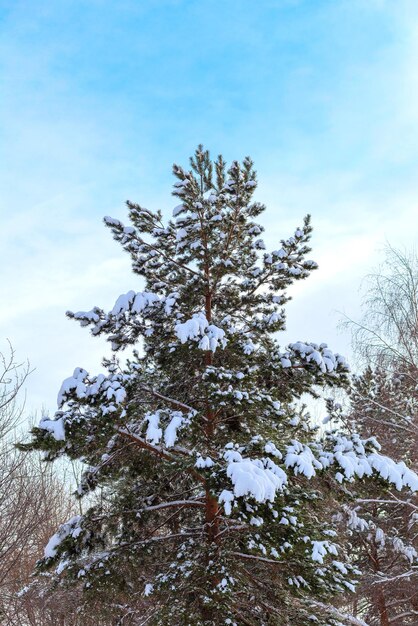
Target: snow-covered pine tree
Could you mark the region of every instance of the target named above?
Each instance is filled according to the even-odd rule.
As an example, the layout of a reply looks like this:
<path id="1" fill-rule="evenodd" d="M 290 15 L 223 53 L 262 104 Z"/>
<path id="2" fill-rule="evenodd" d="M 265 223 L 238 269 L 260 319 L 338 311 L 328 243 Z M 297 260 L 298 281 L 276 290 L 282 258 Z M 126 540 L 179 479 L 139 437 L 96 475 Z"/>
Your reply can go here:
<path id="1" fill-rule="evenodd" d="M 344 359 L 323 344 L 297 342 L 281 350 L 275 336 L 285 325 L 286 287 L 306 277 L 317 265 L 306 258 L 311 231 L 310 218 L 273 252 L 266 252 L 261 235 L 263 228 L 254 221 L 265 208 L 253 199 L 257 178 L 249 157 L 227 168 L 222 156 L 213 163 L 201 145 L 191 160 L 190 172 L 175 164 L 174 195 L 181 199 L 170 221 L 164 222 L 161 216 L 128 201 L 130 226 L 108 217 L 104 221 L 132 259 L 134 273 L 145 280 L 143 292 L 130 291 L 119 297 L 110 313 L 96 307 L 89 312 L 67 313 L 97 335 L 106 335 L 114 351 L 136 345 L 135 356 L 122 365 L 116 358 L 104 361 L 108 373 L 92 376 L 80 367 L 64 382 L 58 396 L 59 409 L 53 419 L 44 418 L 26 447 L 44 450 L 51 461 L 63 455 L 82 462 L 86 467 L 78 494 L 89 502 L 91 492 L 101 493 L 83 515 L 70 519 L 49 541 L 39 568 L 55 572 L 56 584 L 83 584 L 86 596 L 101 597 L 110 609 L 123 612 L 128 607 L 139 607 L 135 624 L 174 625 L 287 625 L 346 623 L 328 603 L 334 594 L 353 587 L 355 575 L 329 519 L 346 481 L 374 473 L 413 487 L 418 478 L 376 452 L 373 441 L 333 434 L 321 440 L 311 426 L 308 415 L 295 404 L 305 392 L 314 394 L 318 385 L 345 385 L 348 367 Z"/>
<path id="2" fill-rule="evenodd" d="M 377 484 L 360 485 L 354 485 L 355 503 L 350 512 L 352 554 L 363 575 L 355 596 L 351 600 L 370 626 L 413 626 L 418 621 L 418 502 L 416 496 Z M 418 401 L 415 382 L 416 372 L 402 373 L 376 368 L 367 368 L 362 375 L 354 377 L 351 394 L 351 404 L 348 418 L 357 432 L 366 437 L 376 437 L 392 458 L 400 459 L 413 469 L 417 469 L 416 455 L 418 440 Z"/>

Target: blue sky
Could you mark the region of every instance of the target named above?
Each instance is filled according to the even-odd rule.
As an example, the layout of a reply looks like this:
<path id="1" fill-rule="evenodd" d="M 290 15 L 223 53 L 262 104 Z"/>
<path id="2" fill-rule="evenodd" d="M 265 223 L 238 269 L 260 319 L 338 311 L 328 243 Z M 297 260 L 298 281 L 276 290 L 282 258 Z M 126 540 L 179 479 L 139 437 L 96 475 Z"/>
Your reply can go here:
<path id="1" fill-rule="evenodd" d="M 28 385 L 28 412 L 53 407 L 60 381 L 79 365 L 96 372 L 105 346 L 64 317 L 65 310 L 111 305 L 121 292 L 141 287 L 129 273 L 129 263 L 100 223 L 103 214 L 124 218 L 124 201 L 128 198 L 169 215 L 175 203 L 171 197 L 171 163 L 184 163 L 198 142 L 229 159 L 252 155 L 260 175 L 259 199 L 266 202 L 267 242 L 274 247 L 280 238 L 288 236 L 306 213 L 311 212 L 315 229 L 312 257 L 320 262 L 320 271 L 294 291 L 285 340 L 323 340 L 342 352 L 349 352 L 348 337 L 337 333 L 338 310 L 358 316 L 360 279 L 379 261 L 379 251 L 386 239 L 396 246 L 412 246 L 418 234 L 417 204 L 418 200 L 418 3 L 414 0 L 260 0 L 256 3 L 245 0 L 135 0 L 0 1 L 0 131 L 1 189 L 0 270 L 1 274 L 0 347 L 8 336 L 22 359 L 28 357 L 36 369 Z"/>

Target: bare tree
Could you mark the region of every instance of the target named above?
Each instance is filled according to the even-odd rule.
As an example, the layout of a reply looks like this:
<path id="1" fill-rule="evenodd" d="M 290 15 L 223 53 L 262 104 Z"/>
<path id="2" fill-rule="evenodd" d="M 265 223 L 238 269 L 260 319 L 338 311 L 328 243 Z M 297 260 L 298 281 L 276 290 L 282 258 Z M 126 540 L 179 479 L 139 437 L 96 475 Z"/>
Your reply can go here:
<path id="1" fill-rule="evenodd" d="M 0 490 L 1 494 L 0 505 L 0 585 L 2 589 L 10 577 L 10 573 L 18 563 L 23 546 L 32 527 L 32 523 L 27 519 L 22 519 L 22 511 L 27 509 L 31 495 L 26 488 L 26 464 L 24 458 L 14 449 L 12 437 L 13 430 L 17 427 L 22 414 L 22 409 L 17 403 L 17 397 L 24 383 L 29 372 L 29 366 L 16 364 L 14 350 L 10 347 L 9 356 L 1 355 L 0 360 L 2 367 L 0 374 Z"/>
<path id="2" fill-rule="evenodd" d="M 44 610 L 45 601 L 40 594 L 33 594 L 29 603 L 23 594 L 19 594 L 19 590 L 31 583 L 33 570 L 36 562 L 43 554 L 43 547 L 53 533 L 57 525 L 67 517 L 73 505 L 67 492 L 62 483 L 52 470 L 50 465 L 42 462 L 39 457 L 29 457 L 15 448 L 16 432 L 23 418 L 23 405 L 20 401 L 24 384 L 30 372 L 29 364 L 21 364 L 17 362 L 13 348 L 9 345 L 8 355 L 0 354 L 0 538 L 0 623 L 6 625 L 57 626 L 63 622 L 47 618 L 49 612 Z"/>
<path id="3" fill-rule="evenodd" d="M 418 361 L 418 255 L 415 249 L 408 251 L 401 251 L 387 244 L 385 251 L 385 261 L 377 270 L 365 278 L 365 295 L 363 301 L 363 316 L 359 321 L 347 320 L 345 324 L 351 330 L 355 351 L 365 365 L 380 366 L 388 370 L 402 370 L 417 383 Z"/>

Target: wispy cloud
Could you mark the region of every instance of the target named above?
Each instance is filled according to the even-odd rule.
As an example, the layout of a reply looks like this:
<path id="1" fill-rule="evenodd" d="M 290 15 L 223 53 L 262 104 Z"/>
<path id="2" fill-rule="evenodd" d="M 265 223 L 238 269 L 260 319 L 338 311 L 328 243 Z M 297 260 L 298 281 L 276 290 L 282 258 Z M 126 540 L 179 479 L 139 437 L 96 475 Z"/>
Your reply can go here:
<path id="1" fill-rule="evenodd" d="M 418 92 L 418 6 L 414 0 L 335 1 L 229 2 L 190 3 L 180 0 L 160 2 L 38 2 L 36 7 L 28 0 L 4 4 L 0 59 L 4 84 L 0 105 L 1 127 L 0 338 L 9 336 L 22 358 L 28 356 L 36 369 L 29 384 L 28 409 L 52 408 L 58 384 L 78 364 L 96 371 L 105 345 L 63 317 L 66 309 L 87 309 L 94 305 L 111 306 L 118 294 L 140 285 L 129 272 L 129 262 L 99 222 L 104 214 L 124 216 L 123 202 L 127 197 L 169 213 L 172 207 L 170 166 L 173 160 L 184 162 L 199 140 L 231 159 L 251 153 L 260 173 L 259 197 L 267 203 L 268 244 L 276 247 L 278 238 L 288 236 L 306 212 L 312 213 L 315 228 L 312 257 L 321 264 L 317 273 L 294 289 L 285 339 L 327 340 L 343 352 L 349 350 L 348 339 L 336 333 L 337 309 L 355 315 L 360 304 L 357 290 L 362 276 L 378 261 L 378 251 L 386 238 L 396 245 L 408 245 L 417 238 Z"/>

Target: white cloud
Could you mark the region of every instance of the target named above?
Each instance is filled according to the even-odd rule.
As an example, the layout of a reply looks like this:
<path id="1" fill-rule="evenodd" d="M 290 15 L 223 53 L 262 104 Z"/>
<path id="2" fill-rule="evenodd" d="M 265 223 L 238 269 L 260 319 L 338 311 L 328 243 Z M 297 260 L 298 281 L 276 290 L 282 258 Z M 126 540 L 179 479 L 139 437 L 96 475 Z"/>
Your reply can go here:
<path id="1" fill-rule="evenodd" d="M 1 291 L 0 334 L 11 339 L 22 359 L 28 356 L 36 369 L 29 382 L 28 409 L 54 408 L 54 397 L 61 381 L 77 365 L 96 371 L 106 346 L 63 316 L 66 309 L 87 309 L 95 305 L 111 306 L 118 294 L 140 285 L 129 271 L 129 261 L 99 221 L 105 213 L 123 217 L 122 201 L 126 198 L 149 202 L 151 208 L 172 208 L 169 192 L 169 163 L 179 155 L 166 153 L 165 146 L 152 144 L 146 128 L 154 123 L 151 110 L 132 136 L 129 129 L 135 115 L 127 92 L 103 101 L 99 93 L 87 96 L 69 74 L 61 73 L 57 62 L 68 44 L 54 38 L 50 48 L 14 45 L 11 32 L 6 48 L 9 89 L 3 101 L 5 131 L 0 250 Z M 320 263 L 320 269 L 292 290 L 294 301 L 290 303 L 288 329 L 284 339 L 325 340 L 343 352 L 349 351 L 348 339 L 335 331 L 339 309 L 355 317 L 359 310 L 358 288 L 362 278 L 379 260 L 379 249 L 387 238 L 394 246 L 413 244 L 418 235 L 418 183 L 415 176 L 418 163 L 418 3 L 377 1 L 367 4 L 367 10 L 390 15 L 392 36 L 386 47 L 370 51 L 370 56 L 354 62 L 346 51 L 346 65 L 324 85 L 314 85 L 315 92 L 302 101 L 310 70 L 308 59 L 286 84 L 295 89 L 298 110 L 307 114 L 313 103 L 322 114 L 321 125 L 312 113 L 309 126 L 298 126 L 300 117 L 284 129 L 276 118 L 271 120 L 272 131 L 283 138 L 283 144 L 267 150 L 258 141 L 255 124 L 238 128 L 200 126 L 203 136 L 216 137 L 220 149 L 224 140 L 231 155 L 248 140 L 259 154 L 260 196 L 269 208 L 262 221 L 267 224 L 268 245 L 278 246 L 271 233 L 287 238 L 306 212 L 312 213 L 314 229 L 312 257 Z M 334 9 L 330 42 L 337 38 L 342 13 Z M 27 17 L 24 24 L 29 33 L 33 25 Z M 196 127 L 187 130 L 187 142 Z M 351 0 L 344 5 L 354 11 Z M 222 115 L 234 113 L 221 108 Z M 137 104 L 143 116 L 142 101 Z"/>

